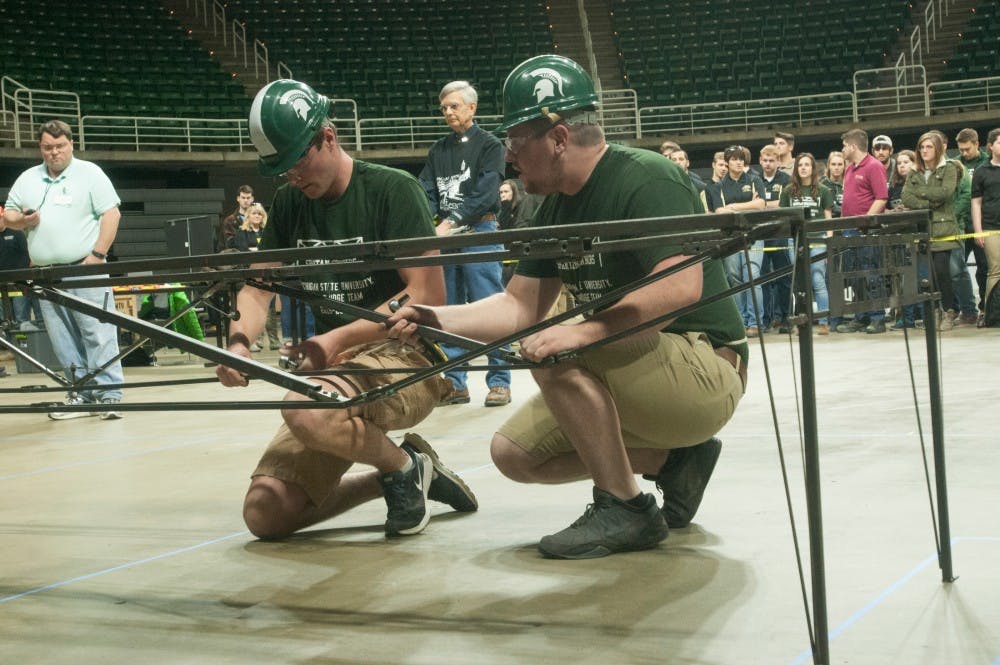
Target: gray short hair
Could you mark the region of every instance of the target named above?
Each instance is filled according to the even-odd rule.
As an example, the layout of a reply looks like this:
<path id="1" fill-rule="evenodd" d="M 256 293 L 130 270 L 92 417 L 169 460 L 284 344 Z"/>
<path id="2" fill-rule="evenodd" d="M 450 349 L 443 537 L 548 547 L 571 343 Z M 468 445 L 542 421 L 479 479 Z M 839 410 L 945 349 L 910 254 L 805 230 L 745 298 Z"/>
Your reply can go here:
<path id="1" fill-rule="evenodd" d="M 461 92 L 463 99 L 466 104 L 470 104 L 477 103 L 478 97 L 476 90 L 468 81 L 460 80 L 453 81 L 445 85 L 441 90 L 439 94 L 439 101 L 445 97 L 455 92 Z"/>
<path id="2" fill-rule="evenodd" d="M 534 118 L 522 124 L 531 128 L 530 134 L 542 134 L 559 124 L 566 126 L 572 142 L 578 146 L 591 147 L 603 144 L 605 140 L 605 136 L 602 127 L 596 120 L 596 113 L 592 111 L 580 112 L 573 110 L 565 112 L 568 117 L 561 117 L 557 115 L 557 121 L 544 117 Z"/>
<path id="3" fill-rule="evenodd" d="M 602 128 L 599 123 L 580 123 L 568 124 L 570 135 L 576 144 L 585 147 L 591 147 L 601 145 L 605 142 L 605 136 Z"/>

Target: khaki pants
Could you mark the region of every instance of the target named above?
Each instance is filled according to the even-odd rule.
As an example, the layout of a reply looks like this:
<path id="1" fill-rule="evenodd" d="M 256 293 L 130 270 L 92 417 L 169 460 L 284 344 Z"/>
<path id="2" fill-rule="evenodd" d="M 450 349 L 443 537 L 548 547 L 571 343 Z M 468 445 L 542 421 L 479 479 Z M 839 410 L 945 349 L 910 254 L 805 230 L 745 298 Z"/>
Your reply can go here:
<path id="1" fill-rule="evenodd" d="M 987 235 L 985 239 L 984 251 L 987 258 L 988 268 L 986 286 L 986 298 L 988 299 L 993 288 L 1000 280 L 1000 235 Z"/>
<path id="2" fill-rule="evenodd" d="M 627 448 L 667 449 L 690 446 L 705 440 L 719 431 L 731 417 L 743 393 L 742 380 L 733 365 L 717 355 L 704 335 L 698 333 L 660 334 L 597 348 L 575 361 L 607 387 L 615 403 L 621 423 L 623 437 Z M 546 405 L 542 395 L 538 394 L 524 404 L 498 431 L 534 456 L 546 458 L 572 452 L 586 442 L 569 442 Z"/>
<path id="3" fill-rule="evenodd" d="M 292 434 L 286 425 L 282 424 L 258 464 L 252 476 L 267 475 L 301 487 L 314 505 L 322 505 L 345 468 L 344 459 L 326 452 L 308 448 Z M 426 418 L 451 386 L 449 381 L 439 375 L 406 387 L 377 401 L 359 405 L 360 417 L 384 431 L 391 431 L 411 427 Z M 415 349 L 391 340 L 355 348 L 356 354 L 339 366 L 356 368 L 429 367 L 432 363 Z M 381 373 L 362 375 L 346 374 L 345 379 L 363 392 L 401 379 L 411 375 Z"/>

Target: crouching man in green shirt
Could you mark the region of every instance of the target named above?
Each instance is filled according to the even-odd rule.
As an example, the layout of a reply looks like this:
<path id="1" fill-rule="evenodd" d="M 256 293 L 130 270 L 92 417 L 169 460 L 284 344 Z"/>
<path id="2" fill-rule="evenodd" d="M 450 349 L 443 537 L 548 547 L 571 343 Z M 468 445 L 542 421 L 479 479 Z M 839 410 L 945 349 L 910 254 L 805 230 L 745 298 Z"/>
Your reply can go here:
<path id="1" fill-rule="evenodd" d="M 732 299 L 724 299 L 668 322 L 665 328 L 642 331 L 619 341 L 586 351 L 577 358 L 532 370 L 541 392 L 523 406 L 494 435 L 490 449 L 496 466 L 509 478 L 524 483 L 561 483 L 593 478 L 593 502 L 573 525 L 540 540 L 539 548 L 545 557 L 579 559 L 656 547 L 668 534 L 668 526 L 685 527 L 695 513 L 722 446 L 714 436 L 731 417 L 744 391 L 747 350 L 744 327 Z M 561 56 L 545 55 L 526 60 L 509 75 L 503 90 L 507 159 L 519 173 L 527 192 L 546 195 L 533 221 L 537 225 L 557 225 L 702 213 L 698 196 L 682 168 L 652 152 L 607 144 L 594 110 L 598 101 L 591 79 L 578 64 Z M 443 307 L 406 306 L 394 315 L 390 335 L 409 341 L 420 322 L 481 340 L 497 339 L 542 320 L 565 284 L 579 302 L 591 301 L 616 288 L 685 260 L 673 247 L 652 245 L 645 249 L 564 260 L 521 260 L 505 292 L 471 304 Z M 521 340 L 521 354 L 534 362 L 583 346 L 691 304 L 727 288 L 721 262 L 714 260 L 689 268 L 630 293 L 576 325 L 553 326 Z M 640 490 L 637 473 L 655 481 L 665 496 L 662 510 L 653 495 Z"/>
<path id="2" fill-rule="evenodd" d="M 254 471 L 244 501 L 244 519 L 250 531 L 260 538 L 279 539 L 382 496 L 387 504 L 386 535 L 412 535 L 423 531 L 431 515 L 428 499 L 447 504 L 461 513 L 478 509 L 476 497 L 459 476 L 443 465 L 435 451 L 419 435 L 407 434 L 401 447 L 388 438 L 386 432 L 410 428 L 426 417 L 451 386 L 444 378 L 432 377 L 377 400 L 345 409 L 282 409 L 282 422 Z M 261 174 L 284 176 L 288 182 L 278 187 L 260 243 L 260 250 L 329 246 L 344 243 L 377 242 L 434 235 L 427 199 L 416 179 L 402 171 L 353 159 L 342 147 L 330 116 L 331 101 L 304 83 L 281 78 L 260 89 L 251 107 L 249 130 L 258 154 Z M 334 370 L 310 378 L 318 384 L 347 398 L 406 377 L 405 370 L 428 367 L 440 358 L 428 348 L 406 348 L 387 337 L 384 325 L 342 315 L 336 307 L 318 304 L 313 307 L 318 335 L 285 349 L 303 372 Z M 425 302 L 445 303 L 444 275 L 439 267 L 402 267 L 396 270 L 368 270 L 362 261 L 353 272 L 312 273 L 302 282 L 305 291 L 388 314 L 390 301 L 406 293 Z M 252 342 L 263 330 L 273 293 L 248 285 L 239 290 L 236 304 L 241 317 L 231 322 L 228 351 L 250 359 Z M 249 378 L 233 368 L 217 367 L 218 380 L 227 387 L 247 387 Z M 401 373 L 354 374 L 351 369 L 382 370 L 403 369 Z M 347 473 L 357 463 L 375 468 Z M 288 402 L 309 399 L 290 391 Z M 256 268 L 278 267 L 278 263 L 255 263 Z M 314 266 L 325 260 L 311 259 Z"/>

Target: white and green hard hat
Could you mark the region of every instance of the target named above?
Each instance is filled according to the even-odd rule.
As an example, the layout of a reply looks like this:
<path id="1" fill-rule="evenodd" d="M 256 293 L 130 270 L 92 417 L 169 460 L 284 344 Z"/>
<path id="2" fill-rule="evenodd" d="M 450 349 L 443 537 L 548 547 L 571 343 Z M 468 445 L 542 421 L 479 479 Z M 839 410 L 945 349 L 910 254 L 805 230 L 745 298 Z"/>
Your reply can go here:
<path id="1" fill-rule="evenodd" d="M 570 110 L 593 110 L 600 103 L 592 79 L 580 65 L 566 57 L 557 55 L 539 55 L 522 62 L 508 75 L 503 88 L 503 121 L 498 130 L 506 130 L 514 126 L 538 118 L 551 118 L 552 114 L 561 115 Z"/>
<path id="2" fill-rule="evenodd" d="M 278 79 L 264 86 L 257 94 L 251 106 L 249 125 L 251 140 L 259 154 L 259 170 L 264 175 L 279 175 L 289 170 L 304 155 L 321 124 L 329 115 L 331 104 L 328 98 L 318 93 L 305 83 L 287 79 Z"/>

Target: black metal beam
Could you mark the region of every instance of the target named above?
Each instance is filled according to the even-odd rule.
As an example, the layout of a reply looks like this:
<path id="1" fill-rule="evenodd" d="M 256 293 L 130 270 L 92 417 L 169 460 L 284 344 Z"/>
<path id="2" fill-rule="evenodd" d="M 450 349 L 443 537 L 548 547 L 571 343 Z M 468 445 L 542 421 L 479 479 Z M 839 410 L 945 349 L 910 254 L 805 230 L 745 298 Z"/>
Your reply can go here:
<path id="1" fill-rule="evenodd" d="M 258 252 L 252 256 L 227 254 L 94 266 L 53 267 L 0 272 L 0 284 L 58 282 L 69 277 L 96 276 L 112 270 L 119 275 L 94 280 L 102 285 L 176 281 L 282 281 L 319 272 L 351 271 L 389 269 L 405 266 L 440 265 L 507 258 L 545 258 L 624 250 L 653 242 L 678 246 L 694 255 L 689 260 L 605 296 L 612 300 L 682 268 L 731 251 L 757 236 L 796 237 L 797 261 L 790 269 L 769 273 L 765 282 L 795 271 L 793 287 L 802 293 L 798 321 L 802 379 L 806 493 L 809 522 L 815 636 L 811 636 L 815 664 L 829 664 L 829 640 L 827 618 L 814 360 L 811 331 L 813 317 L 810 266 L 809 252 L 807 236 L 819 232 L 858 229 L 870 235 L 860 243 L 887 245 L 893 241 L 879 234 L 926 233 L 929 215 L 923 211 L 804 222 L 801 209 L 774 209 L 749 213 L 658 218 L 512 230 L 480 234 Z M 444 369 L 457 366 L 543 328 L 603 305 L 603 298 L 492 343 L 482 345 L 445 363 L 361 396 L 347 398 L 320 390 L 316 384 L 139 320 L 108 311 L 46 286 L 35 286 L 42 297 L 135 332 L 311 397 L 315 402 L 280 401 L 204 403 L 157 403 L 116 405 L 116 410 L 148 410 L 154 405 L 166 410 L 289 408 L 341 407 L 394 391 Z M 939 562 L 945 582 L 953 581 L 946 482 L 941 390 L 932 302 L 926 305 L 928 357 L 940 534 Z M 486 244 L 506 244 L 503 252 L 465 253 L 419 256 L 422 252 L 473 247 Z M 292 265 L 279 268 L 231 267 L 237 261 L 254 264 L 305 261 L 335 261 L 317 266 Z M 52 405 L 0 407 L 0 413 L 46 412 Z M 204 270 L 194 273 L 156 273 L 163 270 Z M 687 308 L 660 318 L 664 320 L 683 313 Z M 740 290 L 736 286 L 720 298 Z M 84 280 L 74 280 L 73 285 L 84 285 Z"/>
<path id="2" fill-rule="evenodd" d="M 938 536 L 938 560 L 943 582 L 949 583 L 955 580 L 952 564 L 950 525 L 946 470 L 943 408 L 937 326 L 937 300 L 927 300 L 924 304 L 925 342 L 927 353 L 928 374 L 936 495 L 937 500 Z"/>
<path id="3" fill-rule="evenodd" d="M 272 383 L 320 402 L 344 402 L 343 396 L 321 389 L 317 384 L 253 360 L 243 357 L 137 318 L 125 316 L 114 310 L 108 310 L 68 293 L 47 287 L 37 287 L 35 295 L 73 310 L 138 334 L 161 341 L 170 346 L 193 353 L 207 360 L 225 365 L 258 378 L 263 378 Z"/>

